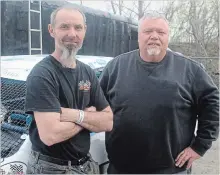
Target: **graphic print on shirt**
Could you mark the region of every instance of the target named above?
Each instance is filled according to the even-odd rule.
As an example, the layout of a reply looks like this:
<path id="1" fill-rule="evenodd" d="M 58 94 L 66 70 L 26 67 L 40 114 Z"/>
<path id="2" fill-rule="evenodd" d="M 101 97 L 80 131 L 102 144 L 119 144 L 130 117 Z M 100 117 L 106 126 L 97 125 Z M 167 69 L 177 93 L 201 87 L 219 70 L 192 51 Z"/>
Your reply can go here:
<path id="1" fill-rule="evenodd" d="M 80 90 L 85 92 L 90 91 L 91 87 L 91 82 L 89 80 L 83 81 L 84 80 L 80 81 L 78 85 L 79 89 Z"/>

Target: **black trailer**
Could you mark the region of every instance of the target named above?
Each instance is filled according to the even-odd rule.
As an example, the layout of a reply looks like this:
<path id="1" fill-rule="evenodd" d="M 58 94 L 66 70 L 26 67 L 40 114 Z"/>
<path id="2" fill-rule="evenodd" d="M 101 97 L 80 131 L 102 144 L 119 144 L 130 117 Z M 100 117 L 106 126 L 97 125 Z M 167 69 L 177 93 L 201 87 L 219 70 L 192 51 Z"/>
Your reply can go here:
<path id="1" fill-rule="evenodd" d="M 110 56 L 114 56 L 138 48 L 137 37 L 137 22 L 99 10 L 95 10 L 90 8 L 71 3 L 64 1 L 34 1 L 30 0 L 28 1 L 1 1 L 1 52 L 3 56 L 8 55 L 45 54 L 51 53 L 54 49 L 54 42 L 48 32 L 48 25 L 50 22 L 50 14 L 56 8 L 65 4 L 78 7 L 85 13 L 87 20 L 87 31 L 83 46 L 78 54 L 83 55 Z"/>

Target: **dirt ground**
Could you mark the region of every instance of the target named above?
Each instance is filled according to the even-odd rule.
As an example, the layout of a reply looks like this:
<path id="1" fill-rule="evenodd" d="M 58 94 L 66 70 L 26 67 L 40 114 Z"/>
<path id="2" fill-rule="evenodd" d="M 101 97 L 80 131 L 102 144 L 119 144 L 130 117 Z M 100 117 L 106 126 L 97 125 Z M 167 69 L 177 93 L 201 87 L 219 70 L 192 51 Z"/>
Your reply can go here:
<path id="1" fill-rule="evenodd" d="M 207 151 L 205 155 L 201 158 L 195 161 L 193 165 L 192 172 L 194 174 L 220 174 L 219 167 L 220 166 L 219 163 L 219 138 L 217 141 L 213 142 L 213 144 L 210 150 Z"/>

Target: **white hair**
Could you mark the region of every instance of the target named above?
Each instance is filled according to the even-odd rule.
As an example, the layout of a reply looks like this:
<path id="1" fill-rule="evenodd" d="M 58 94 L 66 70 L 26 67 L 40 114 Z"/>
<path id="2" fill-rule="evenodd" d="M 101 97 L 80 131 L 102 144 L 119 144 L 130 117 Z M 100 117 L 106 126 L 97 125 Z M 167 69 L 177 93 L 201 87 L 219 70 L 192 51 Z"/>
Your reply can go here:
<path id="1" fill-rule="evenodd" d="M 163 19 L 169 26 L 169 23 L 164 14 L 160 12 L 156 11 L 150 11 L 146 13 L 144 13 L 144 14 L 140 19 L 138 23 L 138 31 L 139 31 L 141 23 L 144 21 L 142 20 L 149 19 Z"/>

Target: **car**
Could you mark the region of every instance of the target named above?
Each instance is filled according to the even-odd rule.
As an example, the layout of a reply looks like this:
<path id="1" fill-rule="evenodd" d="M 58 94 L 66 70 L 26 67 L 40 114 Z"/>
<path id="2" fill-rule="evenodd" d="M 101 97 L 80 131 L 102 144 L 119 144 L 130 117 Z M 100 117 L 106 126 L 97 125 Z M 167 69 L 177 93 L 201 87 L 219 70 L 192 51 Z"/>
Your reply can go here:
<path id="1" fill-rule="evenodd" d="M 32 120 L 32 116 L 25 114 L 24 109 L 25 99 L 26 83 L 26 79 L 28 75 L 34 66 L 47 55 L 19 55 L 15 56 L 5 56 L 1 57 L 1 111 L 0 115 L 1 127 L 1 162 L 0 169 L 2 173 L 21 174 L 25 174 L 27 167 L 28 158 L 31 150 L 31 143 L 29 138 L 28 131 L 30 124 Z M 101 173 L 102 171 L 103 173 L 108 161 L 104 143 L 105 141 L 105 136 L 104 131 L 100 133 L 91 133 L 91 143 L 90 152 L 93 158 L 100 166 Z M 103 69 L 109 61 L 113 59 L 112 57 L 93 56 L 81 55 L 77 55 L 75 58 L 90 66 L 96 73 L 97 77 L 99 77 Z"/>

